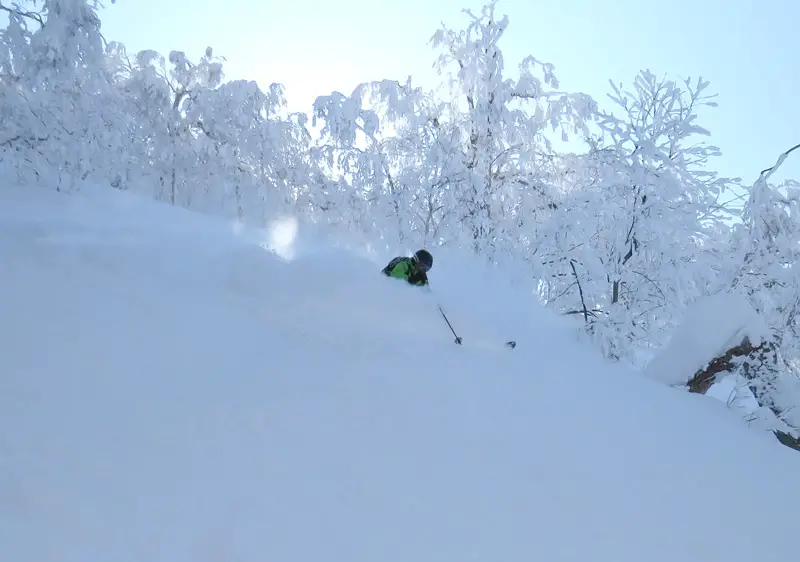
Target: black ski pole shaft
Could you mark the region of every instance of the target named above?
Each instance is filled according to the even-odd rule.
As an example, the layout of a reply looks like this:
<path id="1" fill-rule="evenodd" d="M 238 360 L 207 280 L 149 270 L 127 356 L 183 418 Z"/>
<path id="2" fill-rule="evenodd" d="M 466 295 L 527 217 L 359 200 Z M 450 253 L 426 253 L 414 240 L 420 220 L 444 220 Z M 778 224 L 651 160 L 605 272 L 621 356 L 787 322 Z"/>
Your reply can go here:
<path id="1" fill-rule="evenodd" d="M 457 335 L 445 313 L 440 305 L 437 305 L 438 308 L 455 338 L 455 343 L 459 344 L 459 346 L 462 342 L 461 338 Z"/>

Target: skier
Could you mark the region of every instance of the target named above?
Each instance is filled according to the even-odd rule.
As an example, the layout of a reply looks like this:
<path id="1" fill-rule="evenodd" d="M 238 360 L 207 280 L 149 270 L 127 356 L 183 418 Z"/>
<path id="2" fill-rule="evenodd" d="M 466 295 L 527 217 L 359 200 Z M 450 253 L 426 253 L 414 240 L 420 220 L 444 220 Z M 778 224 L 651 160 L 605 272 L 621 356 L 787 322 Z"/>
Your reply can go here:
<path id="1" fill-rule="evenodd" d="M 391 260 L 382 271 L 387 276 L 396 278 L 405 279 L 409 284 L 417 286 L 428 286 L 427 272 L 432 268 L 433 262 L 432 256 L 426 249 L 419 249 L 412 257 L 397 257 Z"/>

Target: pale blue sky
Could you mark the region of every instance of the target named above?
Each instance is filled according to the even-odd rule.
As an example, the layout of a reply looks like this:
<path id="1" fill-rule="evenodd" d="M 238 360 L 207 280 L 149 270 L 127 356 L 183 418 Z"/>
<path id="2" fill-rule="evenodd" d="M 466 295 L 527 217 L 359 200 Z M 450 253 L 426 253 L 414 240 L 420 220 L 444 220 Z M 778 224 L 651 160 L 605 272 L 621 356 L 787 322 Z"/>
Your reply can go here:
<path id="1" fill-rule="evenodd" d="M 710 90 L 719 93 L 718 108 L 704 111 L 701 122 L 712 131 L 712 141 L 724 151 L 716 166 L 721 173 L 740 176 L 750 184 L 761 169 L 772 165 L 779 154 L 800 141 L 800 61 L 796 39 L 800 22 L 800 0 L 500 0 L 496 12 L 509 14 L 510 26 L 502 42 L 507 72 L 515 72 L 517 62 L 529 54 L 554 64 L 563 90 L 586 92 L 602 102 L 608 90 L 608 79 L 629 83 L 638 71 L 645 68 L 673 77 L 702 76 L 711 82 Z M 291 109 L 309 111 L 314 98 L 338 90 L 348 94 L 359 82 L 386 78 L 404 80 L 409 74 L 421 85 L 432 84 L 434 55 L 427 42 L 442 22 L 460 26 L 466 21 L 459 11 L 468 7 L 479 13 L 483 1 L 461 0 L 120 0 L 112 6 L 108 0 L 100 14 L 106 39 L 124 42 L 131 53 L 146 48 L 166 54 L 172 49 L 183 50 L 196 61 L 208 45 L 226 59 L 226 77 L 254 79 L 263 87 L 275 81 L 285 85 Z M 774 178 L 800 177 L 800 154 L 794 154 Z"/>

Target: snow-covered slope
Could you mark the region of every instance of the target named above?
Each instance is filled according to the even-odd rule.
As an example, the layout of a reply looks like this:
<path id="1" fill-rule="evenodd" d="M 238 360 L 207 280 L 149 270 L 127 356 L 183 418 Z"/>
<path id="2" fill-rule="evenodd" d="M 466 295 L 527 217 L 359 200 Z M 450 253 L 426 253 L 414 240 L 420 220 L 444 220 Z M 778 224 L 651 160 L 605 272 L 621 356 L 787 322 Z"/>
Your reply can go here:
<path id="1" fill-rule="evenodd" d="M 0 190 L 0 557 L 7 562 L 360 561 L 737 562 L 793 560 L 797 555 L 800 457 L 766 433 L 749 429 L 718 401 L 687 394 L 603 363 L 570 339 L 568 327 L 471 262 L 437 253 L 430 295 L 376 274 L 390 255 L 374 257 L 303 244 L 303 229 L 288 261 L 268 249 L 269 237 L 113 191 L 70 195 L 3 185 Z M 456 346 L 435 305 L 441 302 L 465 344 Z M 501 347 L 511 337 L 520 343 L 514 352 Z"/>

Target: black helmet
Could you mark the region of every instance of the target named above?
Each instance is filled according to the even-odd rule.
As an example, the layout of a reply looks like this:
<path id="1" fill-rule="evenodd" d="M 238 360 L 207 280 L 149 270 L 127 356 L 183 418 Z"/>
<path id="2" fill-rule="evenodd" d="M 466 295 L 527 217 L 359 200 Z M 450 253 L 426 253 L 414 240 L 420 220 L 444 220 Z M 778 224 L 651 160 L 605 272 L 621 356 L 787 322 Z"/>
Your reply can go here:
<path id="1" fill-rule="evenodd" d="M 414 259 L 417 263 L 421 264 L 426 271 L 431 269 L 433 264 L 433 257 L 426 249 L 421 249 L 414 253 Z"/>

